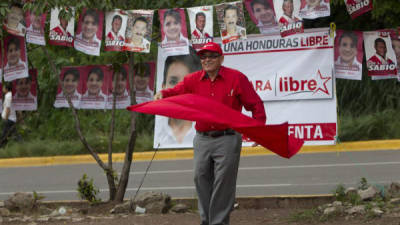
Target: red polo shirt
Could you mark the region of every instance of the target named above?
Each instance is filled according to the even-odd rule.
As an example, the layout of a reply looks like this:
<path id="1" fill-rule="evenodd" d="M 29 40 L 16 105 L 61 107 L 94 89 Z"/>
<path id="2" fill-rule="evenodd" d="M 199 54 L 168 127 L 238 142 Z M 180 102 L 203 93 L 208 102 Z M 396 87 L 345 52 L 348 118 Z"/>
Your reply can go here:
<path id="1" fill-rule="evenodd" d="M 202 70 L 186 75 L 184 79 L 173 88 L 162 90 L 162 95 L 164 98 L 181 94 L 190 93 L 208 97 L 220 102 L 236 110 L 241 112 L 243 105 L 247 111 L 252 111 L 252 117 L 264 123 L 266 120 L 266 116 L 263 103 L 246 76 L 239 71 L 227 67 L 221 66 L 216 79 L 212 82 L 204 70 Z M 197 131 L 224 130 L 229 128 L 229 127 L 222 125 L 210 123 L 197 122 L 195 127 Z"/>

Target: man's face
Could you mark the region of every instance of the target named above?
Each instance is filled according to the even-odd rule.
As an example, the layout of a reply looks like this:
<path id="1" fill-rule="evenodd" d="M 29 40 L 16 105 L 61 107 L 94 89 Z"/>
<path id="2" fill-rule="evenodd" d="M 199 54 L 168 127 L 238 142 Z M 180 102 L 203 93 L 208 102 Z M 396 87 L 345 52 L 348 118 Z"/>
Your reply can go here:
<path id="1" fill-rule="evenodd" d="M 122 24 L 122 20 L 121 20 L 117 18 L 113 20 L 112 25 L 112 31 L 117 34 L 118 33 L 120 29 Z"/>
<path id="2" fill-rule="evenodd" d="M 15 44 L 10 44 L 7 50 L 7 57 L 8 63 L 10 66 L 15 65 L 18 63 L 20 56 L 20 51 Z"/>
<path id="3" fill-rule="evenodd" d="M 392 40 L 392 45 L 396 56 L 397 62 L 398 67 L 400 67 L 400 40 Z"/>
<path id="4" fill-rule="evenodd" d="M 201 55 L 200 54 L 201 63 L 203 70 L 208 73 L 214 73 L 218 71 L 221 66 L 224 59 L 224 57 L 219 55 L 218 53 L 206 51 L 206 52 Z"/>
<path id="5" fill-rule="evenodd" d="M 95 73 L 90 73 L 87 82 L 87 86 L 89 95 L 98 95 L 100 92 L 103 82 L 102 78 L 101 80 L 99 76 L 99 75 Z"/>
<path id="6" fill-rule="evenodd" d="M 310 7 L 315 7 L 320 5 L 321 0 L 307 0 L 307 5 Z"/>
<path id="7" fill-rule="evenodd" d="M 65 93 L 69 95 L 74 93 L 78 85 L 78 80 L 76 79 L 75 78 L 73 74 L 66 74 L 64 78 L 63 83 Z"/>
<path id="8" fill-rule="evenodd" d="M 149 83 L 150 77 L 148 76 L 142 76 L 136 75 L 134 79 L 136 89 L 139 91 L 145 91 Z"/>
<path id="9" fill-rule="evenodd" d="M 287 16 L 292 17 L 293 11 L 294 10 L 293 3 L 291 2 L 284 2 L 282 7 L 283 9 L 284 14 Z"/>
<path id="10" fill-rule="evenodd" d="M 224 18 L 224 23 L 226 24 L 227 28 L 232 28 L 236 26 L 238 24 L 236 24 L 238 20 L 238 18 L 237 13 L 235 9 L 230 9 L 226 10 Z"/>
<path id="11" fill-rule="evenodd" d="M 68 20 L 60 18 L 60 24 L 62 28 L 63 26 L 63 29 L 66 29 L 68 25 Z"/>
<path id="12" fill-rule="evenodd" d="M 357 53 L 357 47 L 353 42 L 351 38 L 346 36 L 342 38 L 340 43 L 339 46 L 339 54 L 342 60 L 343 61 L 349 63 L 353 61 Z"/>
<path id="13" fill-rule="evenodd" d="M 273 23 L 274 21 L 274 13 L 272 9 L 270 8 L 266 8 L 263 4 L 255 3 L 253 6 L 253 12 L 256 19 L 264 24 Z"/>
<path id="14" fill-rule="evenodd" d="M 145 36 L 147 29 L 147 24 L 143 21 L 138 20 L 133 26 L 132 29 L 132 39 L 139 40 L 137 39 L 141 39 Z"/>
<path id="15" fill-rule="evenodd" d="M 377 42 L 376 47 L 375 45 L 376 53 L 384 58 L 385 58 L 387 50 L 386 45 L 386 44 L 381 42 Z"/>
<path id="16" fill-rule="evenodd" d="M 180 34 L 181 30 L 181 26 L 180 21 L 174 20 L 176 19 L 172 16 L 166 16 L 164 23 L 164 28 L 165 34 L 168 39 L 169 40 L 173 40 L 178 41 L 179 39 Z"/>
<path id="17" fill-rule="evenodd" d="M 12 27 L 16 27 L 20 22 L 23 18 L 23 10 L 21 8 L 14 6 L 12 7 L 11 7 L 10 11 L 7 16 L 7 21 L 8 25 Z"/>
<path id="18" fill-rule="evenodd" d="M 18 79 L 16 82 L 16 88 L 17 96 L 20 97 L 27 97 L 29 94 L 31 86 L 30 80 L 27 78 L 21 78 L 23 79 Z"/>
<path id="19" fill-rule="evenodd" d="M 116 81 L 115 84 L 113 79 L 113 89 L 115 92 L 117 97 L 118 96 L 122 96 L 124 94 L 126 87 L 126 78 L 124 78 L 122 74 L 118 72 L 118 73 L 113 74 L 118 77 L 116 77 Z"/>
<path id="20" fill-rule="evenodd" d="M 82 34 L 83 38 L 87 40 L 91 40 L 96 34 L 98 28 L 98 24 L 95 23 L 95 19 L 92 16 L 88 15 L 83 19 L 82 32 Z"/>
<path id="21" fill-rule="evenodd" d="M 189 69 L 186 65 L 181 62 L 175 62 L 171 64 L 168 69 L 166 78 L 166 82 L 163 86 L 163 89 L 171 88 L 181 81 L 182 81 L 185 76 L 186 75 L 190 73 Z"/>
<path id="22" fill-rule="evenodd" d="M 197 17 L 196 22 L 196 28 L 201 31 L 203 31 L 203 28 L 204 30 L 206 20 L 204 16 L 201 15 Z"/>

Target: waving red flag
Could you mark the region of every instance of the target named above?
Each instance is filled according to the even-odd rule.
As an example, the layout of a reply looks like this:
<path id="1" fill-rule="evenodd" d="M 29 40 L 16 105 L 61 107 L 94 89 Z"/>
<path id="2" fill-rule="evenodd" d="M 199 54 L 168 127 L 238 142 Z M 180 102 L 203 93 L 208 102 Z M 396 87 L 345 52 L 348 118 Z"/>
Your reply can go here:
<path id="1" fill-rule="evenodd" d="M 297 139 L 288 135 L 288 123 L 277 125 L 266 125 L 231 108 L 223 104 L 206 97 L 192 94 L 186 94 L 165 98 L 160 100 L 134 105 L 127 107 L 127 110 L 150 114 L 161 115 L 174 118 L 187 120 L 221 124 L 226 125 L 241 133 L 252 140 L 282 157 L 289 158 L 296 154 L 300 149 L 304 142 L 303 140 Z"/>

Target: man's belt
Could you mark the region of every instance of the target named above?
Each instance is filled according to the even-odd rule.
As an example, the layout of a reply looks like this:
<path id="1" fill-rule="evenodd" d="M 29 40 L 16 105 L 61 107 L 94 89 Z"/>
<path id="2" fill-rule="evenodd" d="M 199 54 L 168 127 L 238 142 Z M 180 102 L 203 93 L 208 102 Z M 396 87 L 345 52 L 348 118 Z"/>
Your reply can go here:
<path id="1" fill-rule="evenodd" d="M 204 132 L 198 131 L 196 132 L 199 133 L 201 135 L 210 137 L 215 138 L 227 135 L 234 135 L 235 133 L 235 131 L 231 129 L 225 129 L 227 130 L 222 130 L 208 131 Z"/>

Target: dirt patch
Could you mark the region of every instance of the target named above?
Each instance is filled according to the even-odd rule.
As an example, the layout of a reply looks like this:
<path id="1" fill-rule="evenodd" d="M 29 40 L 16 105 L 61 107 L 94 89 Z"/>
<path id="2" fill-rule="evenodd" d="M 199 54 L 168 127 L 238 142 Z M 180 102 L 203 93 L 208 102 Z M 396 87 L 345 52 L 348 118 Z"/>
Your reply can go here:
<path id="1" fill-rule="evenodd" d="M 313 217 L 301 217 L 298 215 L 306 215 L 310 208 L 298 208 L 294 209 L 288 208 L 239 209 L 233 211 L 231 218 L 231 225 L 238 225 L 305 225 L 314 224 L 337 225 L 362 225 L 366 224 L 381 225 L 400 225 L 400 214 L 386 214 L 378 218 L 366 218 L 362 216 L 351 217 L 337 216 L 322 219 Z M 79 225 L 167 225 L 177 224 L 182 225 L 200 225 L 199 215 L 195 212 L 191 212 L 182 214 L 176 214 L 172 213 L 159 215 L 149 214 L 141 214 L 137 215 L 133 214 L 111 215 L 107 213 L 111 206 L 107 204 L 99 204 L 101 205 L 91 207 L 87 210 L 86 214 L 72 215 L 68 218 L 61 218 L 56 220 L 52 218 L 48 221 L 37 221 L 35 215 L 31 215 L 32 220 L 23 222 L 21 221 L 15 221 L 9 222 L 7 217 L 3 217 L 3 225 L 25 225 L 29 224 L 52 225 L 70 224 Z M 86 209 L 82 206 L 77 208 Z"/>

